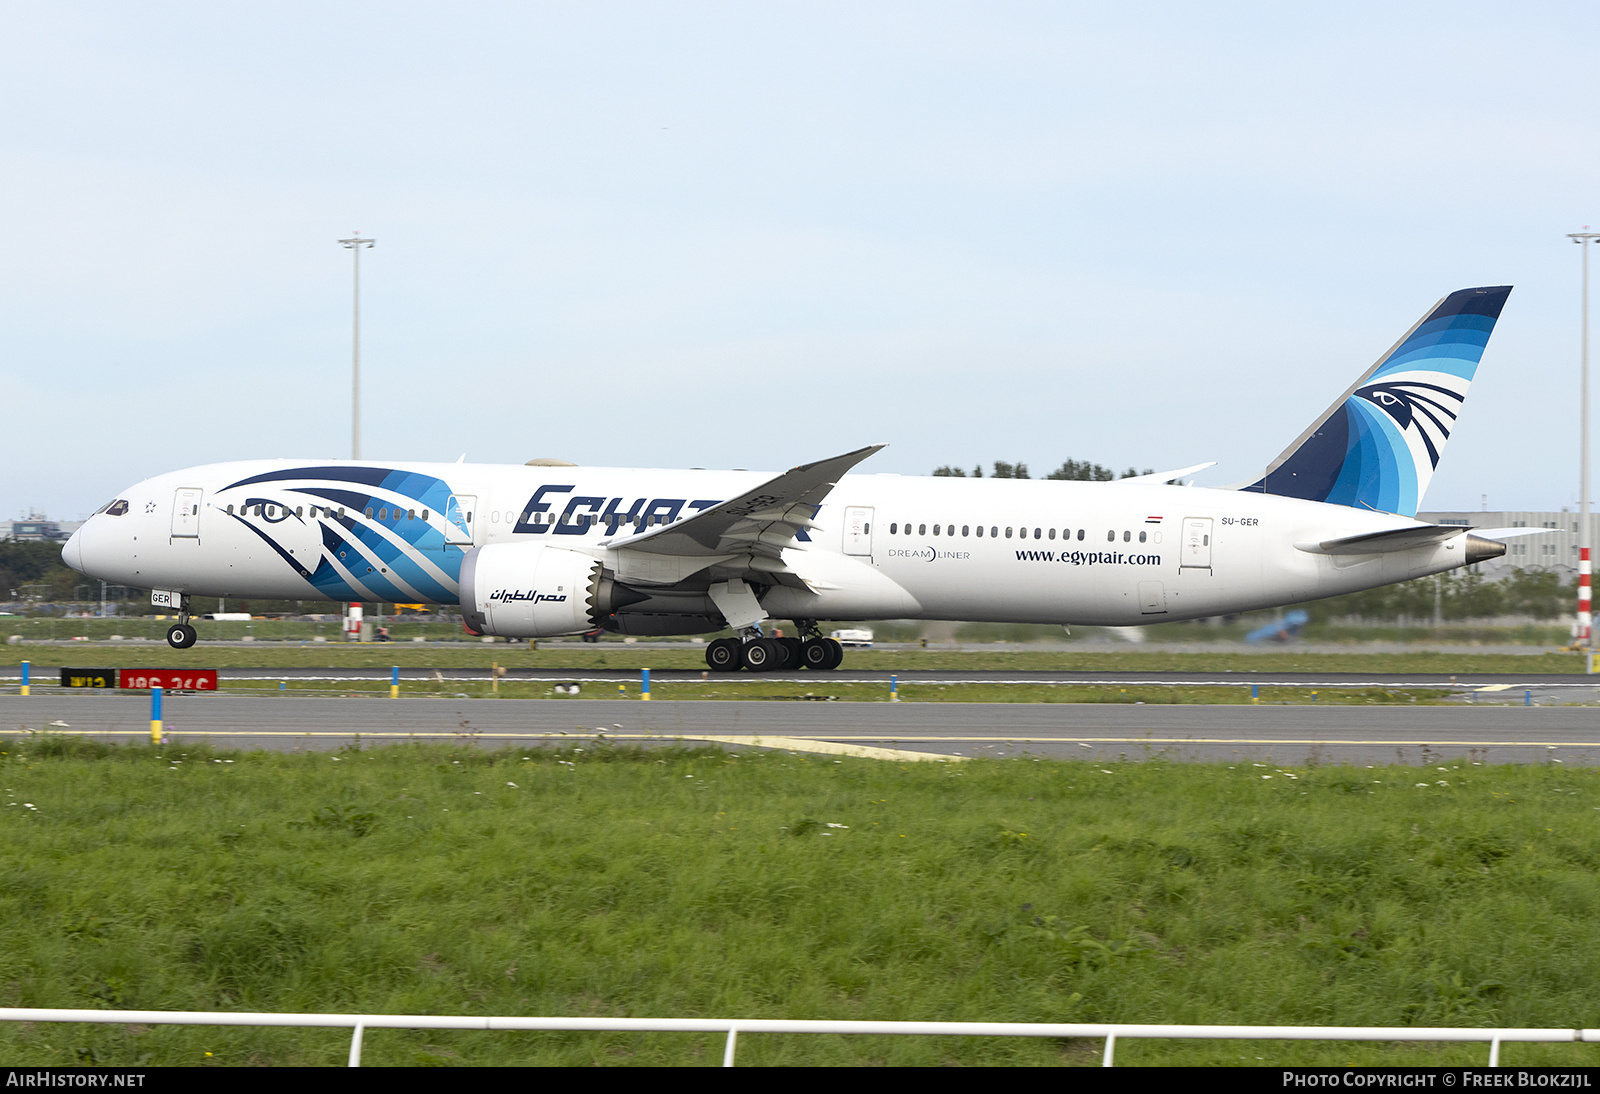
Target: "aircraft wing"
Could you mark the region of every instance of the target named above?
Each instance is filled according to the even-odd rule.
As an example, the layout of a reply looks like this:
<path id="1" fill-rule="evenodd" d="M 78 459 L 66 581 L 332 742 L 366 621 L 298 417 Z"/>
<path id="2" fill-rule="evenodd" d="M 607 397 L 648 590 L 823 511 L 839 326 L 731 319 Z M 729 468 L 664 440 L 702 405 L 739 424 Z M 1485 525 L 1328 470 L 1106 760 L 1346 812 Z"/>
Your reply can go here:
<path id="1" fill-rule="evenodd" d="M 845 473 L 886 445 L 876 444 L 835 457 L 798 466 L 733 499 L 724 502 L 679 522 L 605 542 L 609 549 L 683 558 L 725 558 L 744 554 L 769 560 L 778 567 L 782 549 L 793 546 L 797 531 L 811 528 L 818 506 Z"/>
<path id="2" fill-rule="evenodd" d="M 1130 476 L 1117 480 L 1119 483 L 1148 482 L 1165 483 L 1169 481 L 1183 478 L 1216 465 L 1216 461 L 1209 461 L 1187 467 L 1173 470 Z"/>

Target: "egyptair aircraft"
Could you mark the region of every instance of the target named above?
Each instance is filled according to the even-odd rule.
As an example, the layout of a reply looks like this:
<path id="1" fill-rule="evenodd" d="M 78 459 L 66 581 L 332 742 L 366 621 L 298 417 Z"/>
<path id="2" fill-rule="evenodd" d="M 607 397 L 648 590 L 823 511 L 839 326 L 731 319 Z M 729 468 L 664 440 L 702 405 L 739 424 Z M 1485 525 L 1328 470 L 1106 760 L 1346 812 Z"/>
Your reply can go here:
<path id="1" fill-rule="evenodd" d="M 1108 482 L 934 478 L 849 473 L 881 444 L 778 472 L 591 468 L 543 459 L 524 466 L 275 460 L 206 465 L 151 478 L 127 489 L 84 524 L 62 549 L 67 565 L 96 579 L 154 589 L 153 599 L 181 610 L 167 638 L 179 650 L 197 639 L 188 615 L 190 596 L 459 604 L 467 624 L 486 635 L 532 638 L 573 634 L 598 626 L 629 635 L 685 635 L 731 628 L 737 636 L 709 643 L 706 658 L 713 670 L 832 669 L 843 659 L 840 645 L 821 634 L 818 620 L 926 619 L 1118 626 L 1206 617 L 1305 601 L 1445 571 L 1505 553 L 1500 542 L 1414 519 L 1511 287 L 1461 289 L 1438 303 L 1252 482 L 1221 490 L 1168 484 L 1211 464 Z M 800 638 L 767 638 L 762 627 L 772 619 L 794 619 Z"/>

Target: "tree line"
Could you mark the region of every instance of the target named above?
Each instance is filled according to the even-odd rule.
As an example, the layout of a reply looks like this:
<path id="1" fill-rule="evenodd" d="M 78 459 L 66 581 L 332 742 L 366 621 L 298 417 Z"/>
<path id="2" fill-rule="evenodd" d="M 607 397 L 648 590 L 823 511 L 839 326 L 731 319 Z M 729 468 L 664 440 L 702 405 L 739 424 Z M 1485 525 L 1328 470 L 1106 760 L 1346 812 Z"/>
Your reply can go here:
<path id="1" fill-rule="evenodd" d="M 1498 581 L 1490 581 L 1481 573 L 1460 570 L 1348 594 L 1306 605 L 1316 620 L 1351 618 L 1372 621 L 1412 620 L 1421 623 L 1431 622 L 1436 612 L 1444 622 L 1518 615 L 1549 621 L 1576 612 L 1575 587 L 1563 584 L 1559 574 L 1553 571 L 1517 569 Z"/>
<path id="2" fill-rule="evenodd" d="M 1042 477 L 1047 480 L 1106 481 L 1152 474 L 1154 469 L 1139 470 L 1131 466 L 1119 475 L 1107 467 L 1088 461 L 1066 460 L 1059 468 Z M 1031 479 L 1027 464 L 1020 462 L 993 461 L 990 478 L 1009 479 Z M 970 473 L 953 465 L 940 466 L 931 473 L 935 477 L 985 478 L 981 464 L 974 467 Z"/>

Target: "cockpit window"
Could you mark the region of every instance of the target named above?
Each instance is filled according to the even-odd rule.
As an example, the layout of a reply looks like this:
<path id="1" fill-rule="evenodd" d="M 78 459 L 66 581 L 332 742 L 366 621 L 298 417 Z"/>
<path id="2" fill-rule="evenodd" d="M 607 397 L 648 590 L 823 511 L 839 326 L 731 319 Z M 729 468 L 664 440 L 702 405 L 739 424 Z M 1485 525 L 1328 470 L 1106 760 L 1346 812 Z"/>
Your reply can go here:
<path id="1" fill-rule="evenodd" d="M 129 504 L 127 500 L 123 499 L 118 499 L 104 509 L 105 514 L 111 516 L 118 516 L 125 515 L 129 509 Z"/>

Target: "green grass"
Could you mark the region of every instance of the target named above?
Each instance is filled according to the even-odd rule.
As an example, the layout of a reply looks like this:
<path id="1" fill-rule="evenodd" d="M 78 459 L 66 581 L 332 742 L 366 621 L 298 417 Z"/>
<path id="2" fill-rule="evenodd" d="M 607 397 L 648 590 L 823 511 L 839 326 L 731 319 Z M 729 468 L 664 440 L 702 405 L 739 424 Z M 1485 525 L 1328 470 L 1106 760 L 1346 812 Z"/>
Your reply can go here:
<path id="1" fill-rule="evenodd" d="M 0 755 L 0 1005 L 435 1013 L 1301 1024 L 1599 1026 L 1600 773 L 1551 767 L 1323 768 L 995 760 L 911 765 L 700 749 L 457 750 L 411 746 L 317 754 L 233 754 L 37 738 Z M 349 1038 L 343 1030 L 28 1025 L 0 1027 L 0 1064 L 342 1064 Z M 720 1036 L 377 1031 L 366 1035 L 367 1064 L 715 1064 Z M 742 1064 L 1097 1064 L 1100 1042 L 743 1035 Z M 1478 1063 L 1487 1046 L 1122 1041 L 1121 1064 Z M 1592 1045 L 1503 1046 L 1505 1064 L 1600 1064 Z"/>
<path id="2" fill-rule="evenodd" d="M 183 652 L 160 646 L 102 645 L 81 648 L 4 646 L 0 665 L 15 666 L 27 658 L 41 674 L 47 666 L 277 668 L 386 668 L 391 666 L 488 669 L 491 664 L 568 671 L 664 669 L 706 670 L 702 649 L 570 643 L 550 644 L 531 650 L 525 645 L 446 645 L 380 644 L 230 647 L 201 644 Z M 1109 653 L 1017 650 L 989 652 L 931 649 L 847 651 L 842 671 L 1046 671 L 1422 673 L 1459 674 L 1503 673 L 1525 675 L 1584 672 L 1583 655 L 1549 652 L 1537 655 L 1408 652 L 1403 654 L 1278 652 L 1256 654 L 1224 651 L 1181 652 L 1156 649 Z"/>

